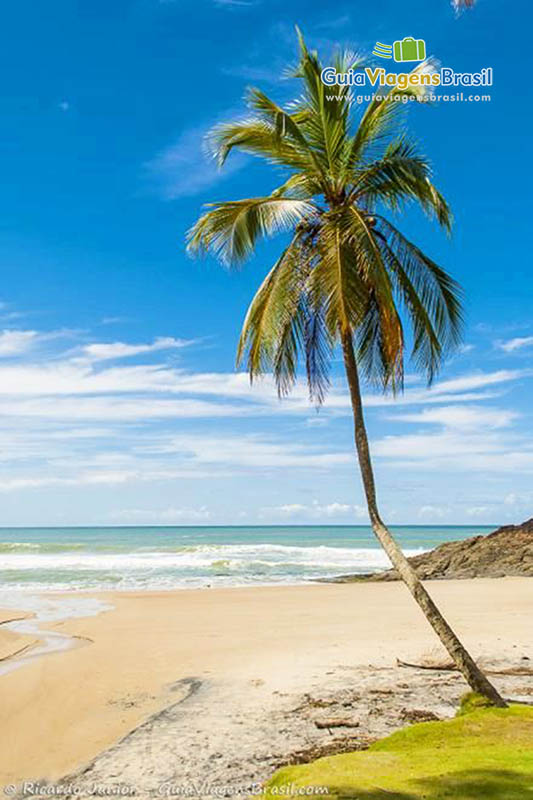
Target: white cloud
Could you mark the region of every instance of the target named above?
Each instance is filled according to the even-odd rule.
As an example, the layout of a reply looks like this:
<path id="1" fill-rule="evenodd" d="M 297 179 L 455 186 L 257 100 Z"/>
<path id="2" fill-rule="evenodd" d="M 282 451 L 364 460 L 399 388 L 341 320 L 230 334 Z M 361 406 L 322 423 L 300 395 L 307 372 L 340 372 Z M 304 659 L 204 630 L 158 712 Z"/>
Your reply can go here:
<path id="1" fill-rule="evenodd" d="M 322 513 L 329 517 L 340 515 L 344 515 L 349 513 L 353 513 L 358 517 L 367 517 L 367 511 L 364 507 L 357 505 L 352 505 L 334 502 L 318 507 Z"/>
<path id="2" fill-rule="evenodd" d="M 214 436 L 198 433 L 173 437 L 167 429 L 124 427 L 120 430 L 93 428 L 78 429 L 71 427 L 64 432 L 54 428 L 32 428 L 25 425 L 17 431 L 0 429 L 0 493 L 32 489 L 99 486 L 110 487 L 139 483 L 162 483 L 184 479 L 191 480 L 250 476 L 252 472 L 279 471 L 290 467 L 305 470 L 326 470 L 349 463 L 354 458 L 350 452 L 329 452 L 309 444 L 294 443 L 251 435 L 230 434 Z M 320 510 L 333 517 L 342 510 L 334 504 Z"/>
<path id="3" fill-rule="evenodd" d="M 525 473 L 533 472 L 533 439 L 526 432 L 514 424 L 522 417 L 516 410 L 465 404 L 422 408 L 417 412 L 389 415 L 388 419 L 402 423 L 417 423 L 422 426 L 437 426 L 441 429 L 436 431 L 422 429 L 414 433 L 397 433 L 383 437 L 372 443 L 371 449 L 375 456 L 388 462 L 389 466 L 447 472 L 474 472 L 481 474 L 488 472 L 507 472 L 519 469 Z M 494 379 L 512 380 L 523 375 L 528 371 L 506 371 L 480 377 L 479 385 Z M 441 383 L 449 389 L 452 383 L 459 389 L 473 385 L 469 377 Z"/>
<path id="4" fill-rule="evenodd" d="M 265 511 L 274 512 L 280 512 L 288 515 L 299 514 L 306 511 L 307 507 L 301 504 L 295 503 L 291 504 L 287 504 L 272 508 L 264 509 Z"/>
<path id="5" fill-rule="evenodd" d="M 476 506 L 465 509 L 468 516 L 475 517 L 485 516 L 489 513 L 492 513 L 492 509 L 487 506 Z"/>
<path id="6" fill-rule="evenodd" d="M 251 409 L 241 407 L 235 404 L 213 403 L 198 399 L 163 399 L 147 395 L 123 397 L 113 395 L 97 397 L 41 397 L 34 399 L 0 400 L 0 412 L 14 418 L 52 420 L 67 422 L 81 420 L 101 422 L 144 423 L 160 420 L 233 417 L 252 416 Z"/>
<path id="7" fill-rule="evenodd" d="M 267 507 L 262 509 L 263 513 L 269 516 L 282 516 L 320 519 L 318 518 L 348 517 L 367 518 L 367 510 L 363 506 L 337 502 L 334 502 L 322 504 L 315 500 L 309 505 L 297 503 L 286 504 L 275 507 Z"/>
<path id="8" fill-rule="evenodd" d="M 9 329 L 0 330 L 0 357 L 24 358 L 39 346 L 59 340 L 75 336 L 78 332 L 69 329 L 57 330 L 46 332 L 41 332 L 33 330 Z"/>
<path id="9" fill-rule="evenodd" d="M 372 447 L 373 454 L 381 457 L 398 459 L 403 458 L 409 461 L 432 460 L 449 457 L 453 459 L 471 454 L 474 446 L 477 452 L 489 453 L 494 450 L 499 440 L 495 440 L 494 437 L 481 437 L 476 435 L 466 436 L 462 434 L 453 432 L 442 432 L 433 434 L 398 434 L 387 436 L 376 441 Z"/>
<path id="10" fill-rule="evenodd" d="M 322 468 L 351 463 L 354 457 L 351 450 L 332 452 L 316 451 L 311 446 L 294 443 L 272 441 L 273 437 L 266 438 L 256 435 L 238 436 L 234 435 L 218 436 L 200 436 L 182 435 L 166 439 L 159 445 L 153 445 L 147 448 L 146 452 L 166 454 L 174 453 L 183 455 L 187 458 L 191 458 L 197 463 L 214 465 L 219 464 L 230 465 L 240 469 L 282 467 Z"/>
<path id="11" fill-rule="evenodd" d="M 125 483 L 132 479 L 132 473 L 112 471 L 97 473 L 98 472 L 71 477 L 54 476 L 46 477 L 26 477 L 20 478 L 0 479 L 0 492 L 7 492 L 25 489 L 30 489 L 57 486 L 103 485 L 113 486 Z"/>
<path id="12" fill-rule="evenodd" d="M 59 339 L 67 332 L 9 331 L 0 334 L 0 351 L 13 357 L 0 362 L 0 491 L 87 486 L 115 487 L 210 476 L 220 478 L 293 469 L 297 472 L 338 470 L 355 461 L 350 435 L 327 441 L 321 424 L 329 423 L 335 435 L 334 418 L 352 413 L 344 382 L 336 378 L 324 409 L 316 417 L 311 411 L 304 380 L 298 382 L 290 399 L 279 402 L 271 376 L 251 386 L 245 373 L 197 372 L 173 366 L 166 352 L 190 343 L 176 337 L 159 337 L 150 342 L 91 341 L 66 349 Z M 428 391 L 411 379 L 405 394 L 396 400 L 375 393 L 364 396 L 368 408 L 398 409 L 394 421 L 442 427 L 380 438 L 372 444 L 374 454 L 394 467 L 456 471 L 533 471 L 533 443 L 512 428 L 519 416 L 512 410 L 482 406 L 480 401 L 493 391 L 531 375 L 531 370 L 503 370 L 464 375 L 438 383 Z M 310 519 L 367 519 L 365 509 L 348 503 L 315 501 L 306 506 L 296 503 L 267 513 Z M 285 418 L 279 435 L 259 436 L 253 433 L 251 418 L 262 419 L 255 429 L 264 431 L 264 418 Z M 152 363 L 120 363 L 121 358 L 153 355 Z M 38 345 L 46 340 L 50 346 L 46 359 L 34 356 Z M 400 410 L 415 406 L 422 409 L 401 416 Z M 182 419 L 199 420 L 183 428 Z M 299 425 L 289 424 L 297 414 Z"/>
<path id="13" fill-rule="evenodd" d="M 157 420 L 234 417 L 251 416 L 250 409 L 242 408 L 235 404 L 213 403 L 195 399 L 163 399 L 147 395 L 124 397 L 111 395 L 92 397 L 39 397 L 34 399 L 0 400 L 0 412 L 14 418 L 25 419 L 29 418 L 69 422 L 82 420 L 103 422 L 144 423 Z M 116 392 L 121 392 L 117 387 Z"/>
<path id="14" fill-rule="evenodd" d="M 434 505 L 425 505 L 419 508 L 418 513 L 419 518 L 426 518 L 433 519 L 437 518 L 442 519 L 450 513 L 450 509 L 446 507 Z"/>
<path id="15" fill-rule="evenodd" d="M 107 364 L 109 360 L 184 346 L 190 342 L 172 337 L 159 337 L 151 343 L 95 342 L 85 345 L 81 357 L 77 352 L 56 353 L 53 357 L 35 362 L 21 358 L 0 365 L 0 411 L 12 415 L 60 419 L 63 414 L 65 418 L 126 420 L 180 417 L 303 414 L 309 419 L 310 405 L 305 381 L 299 381 L 289 398 L 279 402 L 273 380 L 268 376 L 251 386 L 246 373 L 197 373 L 174 368 L 165 363 L 125 365 L 121 364 Z M 411 388 L 396 399 L 373 393 L 364 397 L 367 408 L 385 407 L 398 409 L 409 405 L 463 403 L 480 400 L 490 396 L 483 387 L 509 383 L 531 374 L 528 370 L 504 370 L 494 373 L 483 373 L 441 382 L 430 389 Z M 349 396 L 342 381 L 336 381 L 317 420 L 350 412 Z M 36 336 L 26 336 L 18 340 L 4 341 L 5 347 L 21 351 Z M 66 332 L 50 334 L 36 334 L 38 339 L 58 337 Z"/>
<path id="16" fill-rule="evenodd" d="M 533 492 L 524 492 L 522 493 L 512 492 L 507 494 L 504 498 L 504 503 L 509 506 L 529 506 L 533 504 Z"/>
<path id="17" fill-rule="evenodd" d="M 526 337 L 517 337 L 506 341 L 502 341 L 496 342 L 496 347 L 504 351 L 504 352 L 511 353 L 517 350 L 533 346 L 533 336 Z"/>
<path id="18" fill-rule="evenodd" d="M 515 370 L 499 370 L 492 372 L 479 372 L 450 379 L 438 381 L 429 388 L 419 388 L 409 389 L 395 398 L 388 395 L 371 395 L 364 398 L 367 407 L 416 405 L 467 402 L 494 397 L 494 389 L 490 392 L 482 391 L 490 387 L 498 387 L 533 375 L 533 369 L 519 369 Z"/>
<path id="19" fill-rule="evenodd" d="M 0 332 L 0 356 L 13 356 L 25 353 L 32 347 L 38 338 L 38 333 L 33 330 L 4 330 Z"/>
<path id="20" fill-rule="evenodd" d="M 105 343 L 95 343 L 87 345 L 83 348 L 83 352 L 92 360 L 97 361 L 116 359 L 165 350 L 186 347 L 193 343 L 189 340 L 177 339 L 173 337 L 157 337 L 152 343 L 140 344 L 129 344 L 121 342 Z"/>
<path id="21" fill-rule="evenodd" d="M 460 431 L 447 430 L 434 434 L 402 434 L 387 436 L 373 443 L 371 447 L 373 454 L 380 458 L 388 460 L 390 466 L 419 469 L 458 472 L 468 472 L 472 471 L 482 474 L 489 472 L 510 472 L 521 470 L 528 473 L 533 471 L 533 440 L 517 434 L 504 435 L 498 432 L 477 432 L 467 433 Z"/>
<path id="22" fill-rule="evenodd" d="M 326 416 L 317 414 L 316 416 L 310 417 L 305 420 L 305 426 L 312 428 L 318 428 L 323 427 L 329 424 L 330 420 Z"/>
<path id="23" fill-rule="evenodd" d="M 428 390 L 428 395 L 470 391 L 516 380 L 524 376 L 531 376 L 532 370 L 499 370 L 491 373 L 478 372 L 471 375 L 462 376 L 438 382 L 435 386 Z"/>
<path id="24" fill-rule="evenodd" d="M 125 509 L 114 512 L 110 515 L 112 520 L 120 522 L 130 522 L 136 524 L 168 524 L 188 522 L 197 524 L 200 522 L 206 522 L 212 519 L 212 514 L 205 505 L 199 508 L 183 507 L 178 508 L 172 507 L 160 510 L 146 509 Z"/>
<path id="25" fill-rule="evenodd" d="M 154 469 L 138 461 L 136 470 L 94 470 L 69 476 L 71 471 L 71 465 L 69 461 L 64 461 L 64 474 L 53 476 L 43 476 L 31 475 L 13 478 L 0 478 L 0 492 L 6 493 L 20 490 L 56 487 L 76 487 L 91 486 L 114 487 L 134 483 L 150 483 L 188 479 L 204 479 L 218 477 L 215 473 L 190 469 Z M 59 461 L 56 466 L 61 466 Z"/>
<path id="26" fill-rule="evenodd" d="M 404 422 L 410 422 L 426 424 L 439 424 L 447 428 L 462 430 L 473 430 L 496 429 L 508 427 L 519 417 L 518 413 L 511 410 L 485 408 L 477 406 L 443 406 L 436 408 L 426 408 L 417 413 L 398 415 L 391 415 L 388 419 Z"/>
<path id="27" fill-rule="evenodd" d="M 144 163 L 144 173 L 149 183 L 160 197 L 165 200 L 173 200 L 183 197 L 196 195 L 214 186 L 242 168 L 246 162 L 246 158 L 238 154 L 233 155 L 226 163 L 223 170 L 219 169 L 214 159 L 205 153 L 205 138 L 213 124 L 202 127 L 195 127 L 183 132 L 175 143 L 163 149 L 150 161 Z"/>

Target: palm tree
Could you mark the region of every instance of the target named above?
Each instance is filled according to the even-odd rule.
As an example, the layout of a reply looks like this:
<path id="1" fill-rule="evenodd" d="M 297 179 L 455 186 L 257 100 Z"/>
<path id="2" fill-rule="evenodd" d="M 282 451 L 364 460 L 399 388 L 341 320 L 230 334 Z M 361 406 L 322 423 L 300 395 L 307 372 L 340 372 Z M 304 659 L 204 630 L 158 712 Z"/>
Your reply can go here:
<path id="1" fill-rule="evenodd" d="M 445 354 L 459 342 L 461 333 L 460 290 L 452 278 L 400 232 L 382 212 L 398 212 L 412 200 L 449 231 L 452 217 L 447 203 L 431 181 L 428 162 L 400 129 L 399 114 L 404 98 L 425 99 L 428 88 L 414 85 L 404 91 L 393 87 L 387 95 L 374 98 L 354 126 L 346 86 L 326 87 L 321 80 L 322 67 L 316 52 L 309 52 L 299 31 L 300 61 L 291 74 L 301 82 L 302 95 L 284 109 L 256 88 L 248 90 L 249 117 L 217 126 L 210 135 L 210 145 L 221 166 L 234 148 L 261 157 L 285 172 L 286 181 L 268 196 L 211 204 L 189 232 L 189 253 L 211 252 L 227 265 L 236 265 L 252 253 L 260 237 L 289 231 L 288 243 L 253 299 L 247 313 L 238 346 L 237 364 L 246 358 L 251 381 L 271 369 L 280 395 L 287 395 L 296 380 L 299 355 L 303 356 L 311 399 L 320 405 L 329 385 L 328 371 L 334 346 L 341 345 L 353 412 L 356 448 L 372 529 L 391 561 L 471 688 L 503 707 L 505 703 L 465 649 L 425 589 L 380 516 L 361 398 L 360 375 L 384 390 L 401 391 L 403 384 L 405 342 L 401 310 L 412 328 L 414 364 L 432 380 Z M 335 54 L 334 64 L 339 74 L 362 67 L 362 59 L 349 51 Z M 432 71 L 434 65 L 428 60 L 414 70 L 420 76 Z"/>

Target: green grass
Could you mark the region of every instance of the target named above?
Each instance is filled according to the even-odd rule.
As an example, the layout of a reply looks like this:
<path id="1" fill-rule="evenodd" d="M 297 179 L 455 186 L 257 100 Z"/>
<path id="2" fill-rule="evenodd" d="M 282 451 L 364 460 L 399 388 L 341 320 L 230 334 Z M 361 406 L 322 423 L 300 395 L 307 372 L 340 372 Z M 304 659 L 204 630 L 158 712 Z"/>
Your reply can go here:
<path id="1" fill-rule="evenodd" d="M 311 791 L 311 787 L 327 787 L 328 797 L 360 800 L 493 800 L 533 800 L 533 708 L 514 705 L 507 709 L 482 709 L 463 714 L 451 720 L 416 724 L 375 743 L 369 750 L 323 758 L 306 765 L 286 767 L 276 772 L 268 784 L 265 797 L 321 796 L 320 790 Z"/>

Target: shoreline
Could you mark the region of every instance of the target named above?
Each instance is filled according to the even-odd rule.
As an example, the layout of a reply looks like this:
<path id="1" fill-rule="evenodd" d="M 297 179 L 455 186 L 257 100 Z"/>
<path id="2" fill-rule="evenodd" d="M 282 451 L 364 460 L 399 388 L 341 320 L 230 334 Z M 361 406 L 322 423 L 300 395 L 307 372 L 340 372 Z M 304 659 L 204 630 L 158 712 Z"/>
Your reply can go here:
<path id="1" fill-rule="evenodd" d="M 232 587 L 151 592 L 77 593 L 79 600 L 91 601 L 102 610 L 97 615 L 66 618 L 45 626 L 59 635 L 90 640 L 87 646 L 43 656 L 0 678 L 0 700 L 4 708 L 4 724 L 12 733 L 0 757 L 0 783 L 41 778 L 57 780 L 91 762 L 155 716 L 174 706 L 186 680 L 199 680 L 203 690 L 182 705 L 179 731 L 183 740 L 179 758 L 191 761 L 195 726 L 194 717 L 185 719 L 188 706 L 203 719 L 203 737 L 225 756 L 228 746 L 216 732 L 229 708 L 244 721 L 237 732 L 258 749 L 269 743 L 262 721 L 283 698 L 305 690 L 322 691 L 336 681 L 341 686 L 356 669 L 365 680 L 395 673 L 397 657 L 414 662 L 427 652 L 439 653 L 439 644 L 405 588 L 399 584 L 311 584 L 301 586 Z M 527 577 L 430 582 L 432 594 L 474 655 L 502 659 L 533 658 L 533 593 Z M 465 690 L 461 679 L 451 675 L 452 683 Z M 425 675 L 422 683 L 430 685 L 434 676 Z M 69 597 L 55 593 L 57 599 Z"/>

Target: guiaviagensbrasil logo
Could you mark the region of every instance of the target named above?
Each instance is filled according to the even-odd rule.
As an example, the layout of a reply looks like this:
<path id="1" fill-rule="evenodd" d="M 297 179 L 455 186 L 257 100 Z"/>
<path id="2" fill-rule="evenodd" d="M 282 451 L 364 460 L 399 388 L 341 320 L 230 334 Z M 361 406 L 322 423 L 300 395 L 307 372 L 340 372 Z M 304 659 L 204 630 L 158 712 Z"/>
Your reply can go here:
<path id="1" fill-rule="evenodd" d="M 388 59 L 394 57 L 394 61 L 399 62 L 423 61 L 426 57 L 426 45 L 423 39 L 416 40 L 412 37 L 404 37 L 404 39 L 395 41 L 392 45 L 384 44 L 377 41 L 373 51 L 373 55 L 381 58 Z"/>
<path id="2" fill-rule="evenodd" d="M 485 67 L 477 72 L 456 72 L 452 67 L 443 67 L 433 58 L 427 58 L 426 40 L 408 36 L 388 44 L 377 41 L 371 54 L 381 59 L 392 60 L 397 63 L 418 62 L 414 68 L 408 67 L 411 72 L 395 72 L 387 70 L 384 66 L 353 67 L 347 72 L 337 72 L 336 68 L 331 66 L 325 67 L 321 73 L 322 83 L 327 86 L 359 87 L 369 84 L 373 87 L 396 87 L 401 91 L 416 86 L 440 87 L 463 86 L 481 87 L 493 85 L 493 67 Z M 431 91 L 426 94 L 433 99 L 434 95 Z"/>

